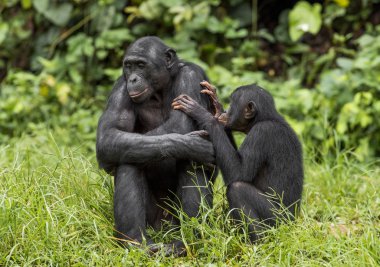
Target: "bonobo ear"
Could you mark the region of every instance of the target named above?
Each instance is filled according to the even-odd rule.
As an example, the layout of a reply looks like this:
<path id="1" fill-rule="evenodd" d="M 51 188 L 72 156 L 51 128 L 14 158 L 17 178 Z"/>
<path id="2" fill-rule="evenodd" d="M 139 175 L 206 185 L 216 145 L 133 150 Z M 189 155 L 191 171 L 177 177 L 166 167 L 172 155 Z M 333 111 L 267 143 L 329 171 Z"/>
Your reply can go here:
<path id="1" fill-rule="evenodd" d="M 174 49 L 170 48 L 169 48 L 165 51 L 166 61 L 166 65 L 168 69 L 171 69 L 173 66 L 176 60 L 175 59 L 177 58 L 176 51 Z"/>
<path id="2" fill-rule="evenodd" d="M 255 117 L 257 110 L 256 104 L 252 101 L 249 101 L 245 109 L 244 116 L 244 118 L 248 120 L 253 118 L 254 117 Z"/>

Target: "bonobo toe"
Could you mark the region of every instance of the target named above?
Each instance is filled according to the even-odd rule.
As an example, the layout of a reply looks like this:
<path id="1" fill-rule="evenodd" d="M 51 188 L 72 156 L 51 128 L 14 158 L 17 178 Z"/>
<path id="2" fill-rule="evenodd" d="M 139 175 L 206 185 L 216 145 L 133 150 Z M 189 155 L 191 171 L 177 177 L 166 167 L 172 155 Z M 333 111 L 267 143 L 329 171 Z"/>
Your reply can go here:
<path id="1" fill-rule="evenodd" d="M 163 255 L 167 257 L 171 256 L 178 257 L 183 257 L 187 255 L 187 252 L 185 247 L 182 241 L 174 241 L 174 242 L 167 244 L 158 243 L 154 244 L 148 245 L 149 253 L 152 255 L 156 253 L 163 253 Z"/>

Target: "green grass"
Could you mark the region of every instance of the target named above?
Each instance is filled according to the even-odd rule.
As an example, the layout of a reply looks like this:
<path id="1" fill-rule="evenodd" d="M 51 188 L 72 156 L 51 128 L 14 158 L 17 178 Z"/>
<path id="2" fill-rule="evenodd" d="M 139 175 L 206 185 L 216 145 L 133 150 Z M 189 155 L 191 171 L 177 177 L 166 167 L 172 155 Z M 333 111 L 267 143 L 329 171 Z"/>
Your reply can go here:
<path id="1" fill-rule="evenodd" d="M 113 190 L 112 178 L 98 169 L 92 147 L 95 143 L 86 143 L 78 145 L 54 141 L 66 139 L 52 136 L 64 135 L 66 131 L 56 132 L 52 134 L 43 133 L 11 140 L 10 145 L 0 145 L 0 266 L 24 265 L 37 266 L 53 265 L 98 266 L 190 266 L 199 265 L 220 266 L 287 265 L 295 266 L 380 266 L 380 168 L 376 166 L 377 162 L 370 164 L 357 163 L 348 159 L 349 153 L 337 154 L 336 159 L 318 164 L 305 159 L 305 185 L 301 212 L 296 221 L 268 231 L 263 241 L 256 245 L 251 245 L 246 242 L 246 236 L 231 224 L 226 213 L 226 205 L 223 186 L 219 178 L 215 186 L 214 208 L 204 210 L 200 221 L 193 219 L 184 219 L 180 230 L 166 232 L 152 233 L 155 240 L 167 241 L 174 237 L 182 237 L 188 247 L 189 256 L 182 258 L 165 257 L 162 255 L 148 256 L 143 250 L 135 248 L 123 249 L 115 245 L 113 238 L 112 194 Z M 194 228 L 200 233 L 200 238 L 194 237 Z"/>

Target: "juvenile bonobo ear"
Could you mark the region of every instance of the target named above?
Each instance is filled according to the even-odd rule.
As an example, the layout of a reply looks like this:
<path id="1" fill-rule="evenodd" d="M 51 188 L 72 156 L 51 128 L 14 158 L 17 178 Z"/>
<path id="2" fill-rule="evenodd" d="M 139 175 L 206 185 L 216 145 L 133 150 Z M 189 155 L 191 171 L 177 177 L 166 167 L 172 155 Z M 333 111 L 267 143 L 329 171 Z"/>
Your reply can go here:
<path id="1" fill-rule="evenodd" d="M 248 120 L 253 118 L 256 114 L 257 110 L 256 105 L 253 101 L 249 101 L 245 109 L 244 116 L 244 118 Z"/>
<path id="2" fill-rule="evenodd" d="M 175 62 L 176 56 L 177 58 L 176 51 L 174 49 L 170 48 L 169 48 L 165 51 L 166 59 L 166 65 L 168 69 L 171 69 L 173 66 Z"/>

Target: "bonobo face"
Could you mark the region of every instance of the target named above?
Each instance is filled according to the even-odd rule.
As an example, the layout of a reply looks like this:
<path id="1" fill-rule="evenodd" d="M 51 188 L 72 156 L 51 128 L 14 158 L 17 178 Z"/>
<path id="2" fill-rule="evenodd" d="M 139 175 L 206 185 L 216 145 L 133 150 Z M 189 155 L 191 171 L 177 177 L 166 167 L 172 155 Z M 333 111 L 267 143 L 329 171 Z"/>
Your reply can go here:
<path id="1" fill-rule="evenodd" d="M 132 101 L 136 103 L 141 103 L 148 99 L 156 92 L 160 91 L 166 87 L 167 87 L 170 81 L 170 73 L 167 67 L 167 61 L 165 53 L 166 48 L 161 43 L 157 43 L 153 40 L 145 38 L 141 41 L 137 41 L 129 47 L 123 61 L 123 70 L 127 83 L 127 87 L 128 93 Z"/>
<path id="2" fill-rule="evenodd" d="M 231 103 L 230 107 L 227 112 L 220 120 L 226 120 L 226 128 L 228 128 L 235 131 L 246 132 L 250 131 L 249 126 L 250 122 L 255 118 L 256 112 L 255 103 L 251 100 L 245 99 L 244 94 L 233 94 L 231 98 Z"/>
<path id="3" fill-rule="evenodd" d="M 133 102 L 140 103 L 144 101 L 150 97 L 154 92 L 153 86 L 151 84 L 148 76 L 149 70 L 149 66 L 150 62 L 145 59 L 147 58 L 136 56 L 128 56 L 128 54 L 125 58 L 123 65 L 124 65 L 124 74 L 127 81 L 127 87 L 128 93 L 131 98 Z"/>

